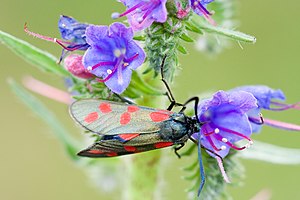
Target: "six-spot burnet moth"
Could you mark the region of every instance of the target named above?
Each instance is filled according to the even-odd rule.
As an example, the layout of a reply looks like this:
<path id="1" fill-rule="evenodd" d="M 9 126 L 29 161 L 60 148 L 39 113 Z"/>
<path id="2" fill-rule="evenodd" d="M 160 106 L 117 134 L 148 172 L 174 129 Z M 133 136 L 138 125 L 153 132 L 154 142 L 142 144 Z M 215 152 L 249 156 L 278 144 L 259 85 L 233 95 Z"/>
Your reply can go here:
<path id="1" fill-rule="evenodd" d="M 98 134 L 101 138 L 91 146 L 79 152 L 78 155 L 88 157 L 111 157 L 124 155 L 148 151 L 176 145 L 175 146 L 175 154 L 180 157 L 177 151 L 184 146 L 185 142 L 189 139 L 198 144 L 198 153 L 201 179 L 201 183 L 198 192 L 199 195 L 203 187 L 205 180 L 204 170 L 202 162 L 201 149 L 201 143 L 196 141 L 190 136 L 195 132 L 199 132 L 201 125 L 197 117 L 197 106 L 199 101 L 199 97 L 193 97 L 183 104 L 177 103 L 174 98 L 168 85 L 163 76 L 163 68 L 166 57 L 165 55 L 161 67 L 162 80 L 168 90 L 167 95 L 171 103 L 167 110 L 163 110 L 140 106 L 129 104 L 93 99 L 80 100 L 73 103 L 70 107 L 70 113 L 74 120 L 86 129 L 91 132 Z M 195 117 L 186 116 L 184 113 L 186 106 L 189 102 L 194 102 Z M 174 106 L 180 106 L 183 108 L 177 113 L 171 111 Z"/>

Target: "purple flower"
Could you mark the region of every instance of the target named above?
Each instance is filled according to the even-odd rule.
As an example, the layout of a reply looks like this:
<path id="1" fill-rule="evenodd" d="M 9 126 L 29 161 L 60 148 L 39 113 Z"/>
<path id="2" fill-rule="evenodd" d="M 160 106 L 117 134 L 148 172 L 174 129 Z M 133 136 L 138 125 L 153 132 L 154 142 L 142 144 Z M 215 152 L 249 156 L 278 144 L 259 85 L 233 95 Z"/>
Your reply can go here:
<path id="1" fill-rule="evenodd" d="M 98 80 L 105 83 L 107 87 L 111 89 L 114 92 L 120 94 L 126 89 L 130 82 L 132 71 L 136 69 L 143 64 L 145 58 L 145 54 L 143 50 L 137 43 L 133 41 L 133 33 L 132 29 L 127 27 L 121 23 L 113 23 L 110 27 L 106 26 L 98 26 L 92 25 L 87 28 L 86 33 L 86 38 L 87 42 L 90 46 L 85 53 L 83 60 L 83 64 L 86 69 L 91 73 L 98 77 L 102 77 L 103 78 Z"/>
<path id="2" fill-rule="evenodd" d="M 254 132 L 259 132 L 261 129 L 262 125 L 261 120 L 258 119 L 260 114 L 261 110 L 282 111 L 294 108 L 295 109 L 300 109 L 299 107 L 299 103 L 291 104 L 286 104 L 282 102 L 285 100 L 285 96 L 284 94 L 280 89 L 276 90 L 272 89 L 267 86 L 260 85 L 257 85 L 253 86 L 246 86 L 238 87 L 232 90 L 233 91 L 243 91 L 251 93 L 257 99 L 258 103 L 258 108 L 252 110 L 248 112 L 249 119 L 251 123 L 253 131 Z M 299 131 L 300 127 L 296 125 L 264 118 L 264 124 L 283 129 Z"/>
<path id="3" fill-rule="evenodd" d="M 113 13 L 112 16 L 113 18 L 124 17 L 122 16 L 127 16 L 129 24 L 130 24 L 134 32 L 135 31 L 139 31 L 144 29 L 148 27 L 155 21 L 155 22 L 164 23 L 167 19 L 167 15 L 166 4 L 167 0 L 138 0 L 140 1 L 132 0 L 120 0 L 128 9 L 123 13 L 121 14 L 117 13 Z"/>
<path id="4" fill-rule="evenodd" d="M 215 93 L 211 99 L 201 101 L 198 107 L 198 117 L 200 121 L 203 125 L 201 127 L 200 132 L 193 134 L 192 137 L 196 139 L 199 138 L 199 133 L 201 140 L 201 144 L 206 148 L 214 152 L 224 158 L 229 152 L 230 148 L 238 150 L 242 150 L 249 146 L 253 142 L 250 138 L 252 131 L 250 123 L 248 119 L 247 111 L 257 108 L 257 101 L 252 94 L 243 91 L 237 92 L 229 92 L 219 91 Z M 241 140 L 247 140 L 248 142 L 245 146 L 239 147 L 233 144 Z"/>
<path id="5" fill-rule="evenodd" d="M 85 32 L 86 28 L 90 25 L 83 23 L 81 23 L 74 19 L 74 18 L 63 15 L 61 15 L 58 22 L 58 26 L 61 36 L 64 40 L 68 40 L 77 45 L 82 45 L 81 49 L 85 51 L 88 47 L 85 37 Z"/>
<path id="6" fill-rule="evenodd" d="M 66 54 L 64 50 L 70 51 L 81 50 L 86 50 L 89 46 L 86 41 L 85 36 L 86 26 L 87 28 L 88 24 L 78 22 L 73 18 L 66 16 L 62 15 L 59 20 L 58 25 L 63 40 L 39 34 L 28 30 L 27 25 L 26 23 L 24 26 L 24 31 L 29 34 L 40 39 L 56 43 L 60 45 L 63 49 L 59 62 L 60 63 L 65 56 Z"/>
<path id="7" fill-rule="evenodd" d="M 215 0 L 190 0 L 190 5 L 193 10 L 197 15 L 204 16 L 206 20 L 210 23 L 214 25 L 216 25 L 216 24 L 212 18 L 211 17 L 212 13 L 211 13 L 206 9 L 206 5 L 214 1 Z"/>

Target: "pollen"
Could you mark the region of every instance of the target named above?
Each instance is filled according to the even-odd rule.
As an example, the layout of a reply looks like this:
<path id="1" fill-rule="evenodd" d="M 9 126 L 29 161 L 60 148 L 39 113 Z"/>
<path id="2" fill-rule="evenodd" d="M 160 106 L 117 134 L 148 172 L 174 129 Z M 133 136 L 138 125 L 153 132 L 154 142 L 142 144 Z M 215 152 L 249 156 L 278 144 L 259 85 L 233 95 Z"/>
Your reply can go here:
<path id="1" fill-rule="evenodd" d="M 112 70 L 108 69 L 107 68 L 107 73 L 110 74 L 112 73 Z"/>
<path id="2" fill-rule="evenodd" d="M 226 138 L 222 138 L 222 142 L 227 143 L 228 141 L 228 139 Z"/>
<path id="3" fill-rule="evenodd" d="M 92 67 L 90 66 L 88 66 L 87 69 L 88 71 L 92 71 Z"/>
<path id="4" fill-rule="evenodd" d="M 142 16 L 141 18 L 140 16 L 138 19 L 137 17 L 137 22 L 141 23 L 143 20 Z"/>
<path id="5" fill-rule="evenodd" d="M 129 66 L 129 63 L 124 63 L 123 66 L 125 67 Z"/>
<path id="6" fill-rule="evenodd" d="M 227 147 L 223 145 L 222 147 L 221 145 L 221 150 L 225 150 Z"/>
<path id="7" fill-rule="evenodd" d="M 111 14 L 111 18 L 114 19 L 116 19 L 120 17 L 120 13 L 115 12 Z"/>
<path id="8" fill-rule="evenodd" d="M 214 131 L 217 135 L 220 131 L 217 127 Z"/>

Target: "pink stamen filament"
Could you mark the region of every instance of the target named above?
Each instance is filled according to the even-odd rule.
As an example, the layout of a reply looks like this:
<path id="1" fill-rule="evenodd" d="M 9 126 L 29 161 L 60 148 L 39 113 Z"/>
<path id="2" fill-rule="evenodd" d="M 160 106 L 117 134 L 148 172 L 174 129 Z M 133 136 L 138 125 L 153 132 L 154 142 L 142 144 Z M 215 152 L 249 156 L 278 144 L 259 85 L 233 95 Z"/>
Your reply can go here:
<path id="1" fill-rule="evenodd" d="M 218 134 L 214 134 L 215 132 L 216 131 L 206 132 L 206 129 L 203 127 L 202 131 L 204 135 L 207 139 L 211 146 L 217 151 L 221 151 L 222 149 L 217 148 L 213 141 L 212 142 L 211 135 L 217 139 L 218 140 L 223 142 L 232 148 L 236 150 L 242 150 L 246 148 L 250 145 L 245 145 L 242 147 L 238 147 L 234 145 L 230 142 L 228 141 L 224 142 L 222 139 L 224 138 Z M 249 141 L 249 144 L 252 143 L 252 140 L 248 137 L 238 132 L 222 127 L 219 127 L 217 128 L 223 131 L 237 135 Z"/>
<path id="2" fill-rule="evenodd" d="M 218 127 L 220 130 L 230 133 L 237 135 L 249 141 L 250 142 L 252 142 L 251 138 L 248 137 L 240 133 L 223 127 Z"/>
<path id="3" fill-rule="evenodd" d="M 131 62 L 138 57 L 139 54 L 137 52 L 136 54 L 128 59 L 125 59 L 124 57 L 124 62 L 127 63 Z"/>
<path id="4" fill-rule="evenodd" d="M 90 70 L 93 70 L 101 66 L 113 65 L 115 63 L 113 62 L 108 61 L 104 62 L 101 62 L 91 67 L 93 68 Z"/>
<path id="5" fill-rule="evenodd" d="M 140 8 L 140 7 L 145 5 L 145 3 L 143 2 L 141 2 L 137 4 L 131 8 L 127 10 L 123 13 L 118 16 L 121 17 L 125 16 L 130 13 L 134 11 L 138 8 Z"/>
<path id="6" fill-rule="evenodd" d="M 221 151 L 222 149 L 217 148 L 213 142 L 210 136 L 206 136 L 206 138 L 210 144 L 213 148 L 213 149 L 217 151 Z"/>
<path id="7" fill-rule="evenodd" d="M 194 7 L 197 8 L 201 11 L 199 12 L 201 12 L 205 15 L 213 15 L 198 1 L 196 2 L 198 2 L 197 6 Z"/>
<path id="8" fill-rule="evenodd" d="M 209 16 L 213 14 L 211 13 L 210 13 L 199 1 L 197 5 L 198 6 L 193 5 L 195 9 L 201 10 L 200 11 L 203 15 L 206 20 L 211 24 L 214 25 L 216 25 L 216 22 Z"/>
<path id="9" fill-rule="evenodd" d="M 141 2 L 137 4 L 131 8 L 127 10 L 123 13 L 118 16 L 121 17 L 122 17 L 131 13 L 135 11 L 137 10 L 135 9 L 140 9 L 141 11 L 145 11 L 146 9 L 146 13 L 142 16 L 142 20 L 138 22 L 141 23 L 142 23 L 153 10 L 157 5 L 160 2 L 156 1 L 153 1 L 155 2 Z"/>
<path id="10" fill-rule="evenodd" d="M 69 43 L 69 45 L 74 45 L 74 47 L 68 47 L 63 44 L 61 40 L 56 40 L 58 39 L 54 38 L 54 41 L 66 50 L 70 51 L 74 51 L 80 49 L 83 45 L 73 43 Z"/>
<path id="11" fill-rule="evenodd" d="M 25 23 L 24 27 L 24 31 L 30 35 L 34 37 L 36 37 L 43 40 L 49 41 L 54 43 L 58 43 L 58 42 L 70 45 L 74 44 L 73 43 L 61 40 L 58 40 L 58 39 L 47 36 L 46 36 L 36 33 L 33 32 L 28 30 L 27 23 Z M 74 45 L 76 45 L 75 43 Z"/>
<path id="12" fill-rule="evenodd" d="M 277 102 L 271 102 L 271 104 L 272 104 L 279 107 L 280 108 L 270 108 L 270 110 L 277 111 L 281 111 L 286 110 L 292 108 L 299 110 L 300 110 L 300 105 L 299 107 L 300 102 L 298 102 L 294 104 L 285 104 Z"/>
<path id="13" fill-rule="evenodd" d="M 122 64 L 121 64 L 123 59 L 122 55 L 117 61 L 117 62 L 114 67 L 112 71 L 106 78 L 102 79 L 97 79 L 97 81 L 101 82 L 105 82 L 111 78 L 114 73 L 118 70 L 120 65 L 124 67 L 124 69 L 127 65 L 126 66 Z M 118 73 L 118 78 L 119 76 L 119 71 Z"/>
<path id="14" fill-rule="evenodd" d="M 215 131 L 210 131 L 212 132 L 203 132 L 204 134 L 204 136 L 209 136 L 215 133 Z"/>
<path id="15" fill-rule="evenodd" d="M 149 15 L 153 10 L 156 6 L 156 4 L 155 3 L 151 4 L 151 5 L 148 9 L 147 7 L 147 11 L 142 17 L 142 21 L 139 22 L 140 24 L 148 17 L 146 16 L 150 16 Z"/>
<path id="16" fill-rule="evenodd" d="M 274 120 L 268 119 L 264 119 L 265 124 L 271 126 L 287 130 L 296 131 L 300 131 L 300 126 L 298 125 L 288 123 Z"/>
<path id="17" fill-rule="evenodd" d="M 114 73 L 118 70 L 117 74 L 118 76 L 118 81 L 122 82 L 123 80 L 122 73 L 122 69 L 123 69 L 128 66 L 130 62 L 137 58 L 139 54 L 137 52 L 136 54 L 128 59 L 125 59 L 124 56 L 120 56 L 112 71 L 106 78 L 102 79 L 97 79 L 97 81 L 101 82 L 105 82 L 111 78 Z M 114 63 L 115 62 L 111 62 L 107 61 L 109 62 L 101 62 L 97 64 L 92 67 L 92 70 L 96 69 L 98 67 L 106 65 L 113 65 Z"/>

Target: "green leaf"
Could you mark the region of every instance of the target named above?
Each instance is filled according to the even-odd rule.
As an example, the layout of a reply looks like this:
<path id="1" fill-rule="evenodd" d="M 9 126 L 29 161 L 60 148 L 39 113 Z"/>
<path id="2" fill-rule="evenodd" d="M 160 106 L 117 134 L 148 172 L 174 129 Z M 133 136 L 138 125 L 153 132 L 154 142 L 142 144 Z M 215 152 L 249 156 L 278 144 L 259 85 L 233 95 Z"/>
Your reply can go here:
<path id="1" fill-rule="evenodd" d="M 187 54 L 188 53 L 186 49 L 186 48 L 181 45 L 178 45 L 177 48 L 178 51 L 183 54 Z"/>
<path id="2" fill-rule="evenodd" d="M 244 33 L 237 31 L 231 30 L 216 26 L 214 26 L 204 21 L 203 20 L 199 21 L 192 20 L 191 22 L 197 27 L 209 33 L 213 33 L 227 37 L 228 37 L 234 40 L 244 42 L 250 43 L 254 43 L 256 42 L 256 38 L 254 36 L 248 35 Z"/>
<path id="3" fill-rule="evenodd" d="M 9 79 L 8 82 L 11 88 L 16 95 L 22 102 L 32 110 L 40 119 L 44 120 L 47 124 L 53 131 L 53 132 L 57 138 L 61 141 L 65 150 L 70 157 L 71 159 L 75 161 L 80 159 L 76 154 L 79 145 L 78 145 L 76 140 L 71 136 L 65 128 L 51 111 L 40 101 L 30 93 L 24 88 L 13 80 L 14 79 Z"/>
<path id="4" fill-rule="evenodd" d="M 194 42 L 194 39 L 193 39 L 189 36 L 186 34 L 181 34 L 180 37 L 181 39 L 187 42 Z"/>
<path id="5" fill-rule="evenodd" d="M 300 163 L 300 149 L 298 149 L 286 148 L 270 144 L 257 141 L 254 141 L 254 144 L 249 149 L 242 151 L 236 155 L 242 158 L 260 160 L 266 162 L 278 164 L 293 165 L 299 165 Z"/>
<path id="6" fill-rule="evenodd" d="M 32 45 L 27 42 L 17 38 L 9 34 L 2 31 L 0 31 L 0 39 L 1 43 L 5 45 L 22 58 L 26 61 L 34 65 L 40 69 L 46 71 L 54 73 L 60 75 L 64 76 L 68 76 L 69 74 L 62 66 L 56 63 L 58 59 L 56 58 L 52 55 Z"/>

